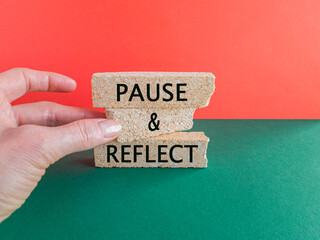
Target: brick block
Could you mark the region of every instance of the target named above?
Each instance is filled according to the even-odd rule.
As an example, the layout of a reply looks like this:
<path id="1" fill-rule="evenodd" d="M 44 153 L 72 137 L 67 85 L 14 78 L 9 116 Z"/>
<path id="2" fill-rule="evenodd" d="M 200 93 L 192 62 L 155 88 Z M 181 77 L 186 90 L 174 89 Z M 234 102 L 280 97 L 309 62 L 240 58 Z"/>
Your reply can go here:
<path id="1" fill-rule="evenodd" d="M 171 168 L 207 168 L 207 163 L 206 152 L 209 138 L 205 136 L 203 132 L 176 132 L 146 139 L 134 141 L 130 143 L 120 143 L 116 141 L 113 141 L 107 144 L 102 145 L 94 149 L 95 161 L 95 167 L 117 167 L 121 168 L 134 167 L 139 167 L 152 168 L 156 167 Z"/>
<path id="2" fill-rule="evenodd" d="M 196 109 L 185 108 L 187 109 L 109 109 L 105 110 L 106 118 L 114 120 L 119 123 L 122 127 L 121 134 L 117 137 L 117 141 L 122 142 L 130 142 L 134 140 L 143 139 L 152 137 L 177 131 L 188 130 L 192 128 L 193 124 L 193 115 Z M 152 114 L 156 114 L 156 119 L 152 122 L 151 119 L 154 115 Z M 159 120 L 158 131 L 156 126 Z"/>
<path id="3" fill-rule="evenodd" d="M 208 105 L 215 88 L 215 78 L 212 73 L 194 72 L 119 72 L 117 73 L 95 73 L 92 77 L 92 90 L 93 106 L 100 108 L 132 108 L 136 109 L 147 108 L 202 108 Z"/>

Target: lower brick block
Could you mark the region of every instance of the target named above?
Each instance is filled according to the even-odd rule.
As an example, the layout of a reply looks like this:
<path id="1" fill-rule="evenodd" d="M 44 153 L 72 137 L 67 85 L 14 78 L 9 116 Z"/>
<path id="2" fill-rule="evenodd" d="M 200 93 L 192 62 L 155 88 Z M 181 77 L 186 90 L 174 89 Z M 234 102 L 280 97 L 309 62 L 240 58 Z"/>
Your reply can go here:
<path id="1" fill-rule="evenodd" d="M 146 139 L 138 140 L 128 143 L 120 143 L 117 141 L 113 141 L 107 144 L 102 145 L 94 149 L 95 161 L 95 167 L 117 167 L 121 168 L 138 167 L 152 168 L 156 167 L 173 168 L 207 168 L 207 163 L 206 152 L 209 138 L 205 136 L 203 132 L 176 132 Z"/>

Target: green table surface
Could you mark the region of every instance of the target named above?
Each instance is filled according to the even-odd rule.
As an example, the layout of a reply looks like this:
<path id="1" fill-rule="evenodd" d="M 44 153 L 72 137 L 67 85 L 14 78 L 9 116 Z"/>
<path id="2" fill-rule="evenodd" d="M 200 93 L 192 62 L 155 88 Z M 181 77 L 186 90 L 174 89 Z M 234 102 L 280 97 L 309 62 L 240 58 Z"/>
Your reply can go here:
<path id="1" fill-rule="evenodd" d="M 78 153 L 66 157 L 50 167 L 38 186 L 22 207 L 0 225 L 0 239 L 115 239 L 274 239 L 320 239 L 320 120 L 195 120 L 193 131 L 204 131 L 210 139 L 208 150 L 208 169 L 102 169 L 94 168 L 93 151 Z"/>

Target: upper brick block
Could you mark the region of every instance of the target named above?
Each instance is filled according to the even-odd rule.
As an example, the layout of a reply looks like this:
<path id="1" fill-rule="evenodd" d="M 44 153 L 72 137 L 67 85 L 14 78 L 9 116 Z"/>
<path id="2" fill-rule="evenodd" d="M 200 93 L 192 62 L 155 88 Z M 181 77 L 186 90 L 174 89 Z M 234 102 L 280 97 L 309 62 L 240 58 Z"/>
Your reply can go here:
<path id="1" fill-rule="evenodd" d="M 196 72 L 115 72 L 111 73 L 95 73 L 92 77 L 92 89 L 93 107 L 113 109 L 111 108 L 134 108 L 138 109 L 147 108 L 202 108 L 208 105 L 215 88 L 215 78 L 212 73 Z"/>

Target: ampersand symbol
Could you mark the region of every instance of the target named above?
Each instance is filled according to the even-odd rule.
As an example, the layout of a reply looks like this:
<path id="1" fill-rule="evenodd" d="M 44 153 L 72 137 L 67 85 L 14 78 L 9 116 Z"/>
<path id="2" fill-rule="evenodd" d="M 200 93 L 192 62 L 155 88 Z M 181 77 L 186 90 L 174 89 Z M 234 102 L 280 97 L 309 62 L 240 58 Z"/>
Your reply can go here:
<path id="1" fill-rule="evenodd" d="M 159 128 L 160 120 L 155 121 L 157 117 L 157 114 L 156 113 L 152 113 L 151 116 L 151 120 L 148 125 L 149 130 L 152 131 L 159 130 Z M 153 126 L 154 127 L 151 127 L 151 123 Z"/>

